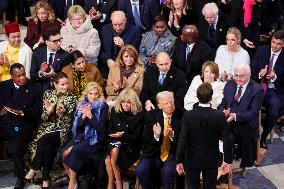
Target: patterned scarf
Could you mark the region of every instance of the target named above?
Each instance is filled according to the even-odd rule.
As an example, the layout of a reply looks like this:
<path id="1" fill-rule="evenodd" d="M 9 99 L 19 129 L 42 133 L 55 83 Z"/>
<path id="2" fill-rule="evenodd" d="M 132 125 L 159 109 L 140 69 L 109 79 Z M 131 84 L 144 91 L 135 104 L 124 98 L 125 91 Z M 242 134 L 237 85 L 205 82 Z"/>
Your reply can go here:
<path id="1" fill-rule="evenodd" d="M 82 74 L 73 69 L 73 83 L 74 93 L 77 97 L 78 98 L 82 95 L 82 91 L 85 89 L 86 85 L 86 80 L 84 74 Z"/>

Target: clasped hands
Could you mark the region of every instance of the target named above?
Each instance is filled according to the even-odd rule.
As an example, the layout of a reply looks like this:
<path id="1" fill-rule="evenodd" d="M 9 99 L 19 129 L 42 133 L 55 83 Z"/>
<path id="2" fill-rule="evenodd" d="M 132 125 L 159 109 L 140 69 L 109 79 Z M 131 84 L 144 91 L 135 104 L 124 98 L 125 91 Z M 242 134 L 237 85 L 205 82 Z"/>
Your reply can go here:
<path id="1" fill-rule="evenodd" d="M 161 128 L 160 123 L 157 122 L 157 123 L 153 125 L 153 130 L 155 138 L 159 138 L 161 134 L 162 129 Z M 165 136 L 169 136 L 169 138 L 173 138 L 174 134 L 174 133 L 171 127 L 170 126 L 169 124 L 168 128 L 167 128 L 163 131 L 163 135 Z"/>
<path id="2" fill-rule="evenodd" d="M 232 113 L 230 108 L 223 110 L 224 113 L 226 118 L 227 118 L 227 122 L 230 123 L 234 120 L 235 120 L 235 113 Z"/>
<path id="3" fill-rule="evenodd" d="M 0 65 L 4 65 L 8 68 L 10 68 L 10 62 L 6 54 L 4 53 L 0 53 Z"/>
<path id="4" fill-rule="evenodd" d="M 121 131 L 119 132 L 114 133 L 108 135 L 111 137 L 114 138 L 119 138 L 123 136 L 124 132 L 125 131 Z"/>
<path id="5" fill-rule="evenodd" d="M 44 100 L 44 107 L 46 108 L 48 116 L 49 115 L 50 115 L 54 109 L 54 106 L 52 105 L 51 104 L 48 100 Z M 56 114 L 60 117 L 63 116 L 63 108 L 60 106 L 56 106 L 56 111 L 55 109 Z"/>
<path id="6" fill-rule="evenodd" d="M 82 119 L 89 118 L 87 119 L 92 119 L 92 114 L 90 105 L 82 105 L 81 108 L 82 114 L 83 112 Z"/>
<path id="7" fill-rule="evenodd" d="M 41 64 L 39 72 L 39 75 L 41 75 L 45 77 L 53 77 L 55 74 L 55 72 L 52 66 L 47 64 L 46 62 L 45 62 Z M 46 71 L 49 66 L 50 66 L 50 70 L 51 71 L 47 72 Z"/>
<path id="8" fill-rule="evenodd" d="M 125 88 L 128 86 L 128 81 L 126 77 L 123 77 L 122 81 L 122 83 L 120 79 L 116 79 L 113 77 L 111 81 L 112 81 L 112 84 L 115 91 L 119 91 L 120 90 L 118 89 Z"/>
<path id="9" fill-rule="evenodd" d="M 274 70 L 272 69 L 270 73 L 268 75 L 268 65 L 266 65 L 264 69 L 261 69 L 259 75 L 260 73 L 260 77 L 264 77 L 269 80 L 272 79 L 274 79 L 276 75 Z"/>

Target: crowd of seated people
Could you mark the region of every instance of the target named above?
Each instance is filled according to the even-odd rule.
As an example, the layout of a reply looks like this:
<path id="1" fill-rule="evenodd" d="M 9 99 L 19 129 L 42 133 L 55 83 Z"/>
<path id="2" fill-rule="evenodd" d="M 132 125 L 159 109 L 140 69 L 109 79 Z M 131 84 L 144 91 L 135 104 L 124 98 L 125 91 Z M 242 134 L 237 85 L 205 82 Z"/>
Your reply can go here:
<path id="1" fill-rule="evenodd" d="M 226 143 L 228 150 L 237 144 L 242 169 L 253 166 L 256 159 L 257 141 L 260 141 L 260 147 L 268 149 L 266 139 L 280 116 L 284 115 L 284 53 L 284 32 L 282 23 L 272 25 L 266 34 L 272 39 L 266 45 L 259 45 L 261 24 L 267 24 L 261 22 L 262 13 L 267 12 L 266 1 L 262 0 L 201 1 L 197 0 L 102 0 L 98 1 L 82 0 L 37 0 L 27 27 L 27 36 L 21 36 L 18 16 L 5 17 L 4 29 L 5 41 L 0 42 L 0 142 L 8 141 L 8 150 L 15 164 L 15 172 L 17 179 L 14 189 L 24 189 L 26 182 L 32 182 L 37 171 L 42 171 L 42 188 L 49 188 L 52 184 L 53 170 L 57 163 L 62 172 L 66 172 L 69 178 L 68 189 L 72 189 L 79 185 L 78 178 L 88 172 L 94 172 L 94 177 L 105 178 L 97 182 L 97 188 L 118 188 L 122 188 L 122 174 L 139 159 L 135 173 L 143 189 L 163 186 L 164 189 L 183 188 L 184 178 L 177 174 L 188 171 L 182 169 L 180 159 L 176 168 L 176 149 L 178 148 L 180 131 L 187 127 L 183 122 L 183 114 L 204 105 L 198 97 L 198 89 L 205 83 L 213 91 L 210 98 L 206 100 L 206 107 L 222 112 L 227 121 L 225 132 L 229 134 Z M 262 135 L 259 134 L 259 117 L 261 106 L 265 107 L 267 114 L 264 121 Z M 11 12 L 10 8 L 5 11 L 8 16 Z"/>

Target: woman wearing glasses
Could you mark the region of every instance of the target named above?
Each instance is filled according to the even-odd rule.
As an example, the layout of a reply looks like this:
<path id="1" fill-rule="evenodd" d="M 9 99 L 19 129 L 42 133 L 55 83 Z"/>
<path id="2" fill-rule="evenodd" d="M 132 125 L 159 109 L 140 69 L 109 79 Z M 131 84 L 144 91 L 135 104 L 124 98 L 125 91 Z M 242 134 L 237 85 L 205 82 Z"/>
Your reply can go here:
<path id="1" fill-rule="evenodd" d="M 68 13 L 68 17 L 66 20 L 66 25 L 62 27 L 61 31 L 61 35 L 63 38 L 62 42 L 61 47 L 70 53 L 76 50 L 78 50 L 83 54 L 86 59 L 88 63 L 97 65 L 97 60 L 99 53 L 101 44 L 97 30 L 93 28 L 90 17 L 86 15 L 85 11 L 82 7 L 78 5 L 74 5 L 69 8 Z"/>

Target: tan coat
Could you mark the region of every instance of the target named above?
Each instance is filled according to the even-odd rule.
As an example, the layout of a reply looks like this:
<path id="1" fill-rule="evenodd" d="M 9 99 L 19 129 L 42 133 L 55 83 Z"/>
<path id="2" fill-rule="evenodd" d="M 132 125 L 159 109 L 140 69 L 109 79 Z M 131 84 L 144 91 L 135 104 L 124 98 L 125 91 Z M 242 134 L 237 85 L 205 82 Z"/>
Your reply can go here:
<path id="1" fill-rule="evenodd" d="M 86 83 L 88 83 L 94 81 L 100 84 L 101 87 L 104 88 L 104 82 L 100 72 L 96 66 L 92 64 L 86 63 L 86 67 L 85 69 L 84 76 L 86 79 Z M 69 87 L 69 91 L 74 92 L 73 83 L 73 71 L 72 64 L 67 65 L 69 66 L 64 67 L 62 71 L 67 74 L 68 78 Z"/>
<path id="2" fill-rule="evenodd" d="M 106 88 L 107 99 L 105 100 L 108 101 L 116 100 L 117 97 L 122 89 L 118 91 L 115 91 L 113 86 L 112 83 L 112 79 L 117 80 L 121 78 L 120 71 L 120 65 L 117 63 L 115 63 L 110 69 L 108 76 Z M 131 88 L 135 90 L 138 96 L 139 96 L 142 89 L 143 84 L 144 70 L 144 65 L 136 65 L 134 72 L 129 76 L 127 80 L 128 84 L 127 88 Z"/>

